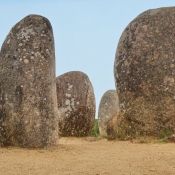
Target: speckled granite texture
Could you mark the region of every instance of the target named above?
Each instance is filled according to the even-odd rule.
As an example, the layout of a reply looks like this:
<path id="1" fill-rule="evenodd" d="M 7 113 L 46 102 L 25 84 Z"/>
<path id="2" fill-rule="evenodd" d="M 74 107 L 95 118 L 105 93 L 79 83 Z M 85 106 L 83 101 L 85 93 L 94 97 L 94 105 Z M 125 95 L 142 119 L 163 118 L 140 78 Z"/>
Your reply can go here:
<path id="1" fill-rule="evenodd" d="M 114 119 L 115 118 L 117 118 L 117 116 L 119 112 L 119 108 L 118 97 L 116 91 L 117 90 L 109 90 L 105 92 L 101 99 L 98 111 L 98 120 L 100 135 L 106 136 L 108 135 L 107 131 L 107 127 L 109 131 L 115 131 L 116 123 L 115 123 L 116 121 L 118 119 Z M 114 123 L 111 122 L 110 126 L 108 121 L 109 121 L 112 117 L 114 122 L 115 121 Z"/>
<path id="2" fill-rule="evenodd" d="M 56 78 L 57 96 L 58 103 L 59 119 L 59 134 L 62 136 L 86 136 L 90 134 L 92 130 L 94 122 L 95 116 L 95 100 L 94 91 L 91 83 L 87 75 L 82 72 L 77 71 L 73 71 L 61 75 Z"/>
<path id="3" fill-rule="evenodd" d="M 0 140 L 0 146 L 6 146 L 11 145 L 23 147 L 46 147 L 55 145 L 58 137 L 58 116 L 56 92 L 55 73 L 55 60 L 54 41 L 52 29 L 50 22 L 44 17 L 36 15 L 29 15 L 23 19 L 13 27 L 4 42 L 1 49 L 0 66 Z"/>
<path id="4" fill-rule="evenodd" d="M 164 8 L 149 10 L 141 14 L 128 25 L 124 31 L 119 41 L 115 59 L 114 72 L 121 113 L 118 122 L 118 126 L 122 128 L 124 126 L 134 130 L 139 133 L 154 135 L 158 135 L 160 131 L 167 129 L 175 132 L 175 7 L 171 7 L 169 8 Z"/>

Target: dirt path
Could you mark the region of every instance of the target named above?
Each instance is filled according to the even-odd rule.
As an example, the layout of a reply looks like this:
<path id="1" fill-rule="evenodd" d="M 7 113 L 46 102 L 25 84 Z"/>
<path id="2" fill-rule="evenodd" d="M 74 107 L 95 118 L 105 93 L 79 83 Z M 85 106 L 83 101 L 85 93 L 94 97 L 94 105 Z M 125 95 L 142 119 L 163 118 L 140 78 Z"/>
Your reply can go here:
<path id="1" fill-rule="evenodd" d="M 43 149 L 33 150 L 17 148 L 0 148 L 0 175 L 175 175 L 175 144 L 171 143 L 163 144 L 139 144 L 127 142 L 115 141 L 108 141 L 104 140 L 94 141 L 93 142 L 89 141 L 84 138 L 61 138 L 59 141 L 59 145 L 53 148 L 49 149 Z"/>

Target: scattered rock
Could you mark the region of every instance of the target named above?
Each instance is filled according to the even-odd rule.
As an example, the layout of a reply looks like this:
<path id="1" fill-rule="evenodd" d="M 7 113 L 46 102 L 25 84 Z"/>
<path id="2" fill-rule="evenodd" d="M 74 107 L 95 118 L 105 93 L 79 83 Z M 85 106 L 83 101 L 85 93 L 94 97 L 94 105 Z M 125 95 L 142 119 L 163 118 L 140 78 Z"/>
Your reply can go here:
<path id="1" fill-rule="evenodd" d="M 58 114 L 56 94 L 55 71 L 55 64 L 54 41 L 52 29 L 50 22 L 44 17 L 36 15 L 29 15 L 16 24 L 11 30 L 4 42 L 1 49 L 0 66 L 0 141 L 0 145 L 5 146 L 11 145 L 23 147 L 45 147 L 55 145 L 58 137 Z"/>
<path id="2" fill-rule="evenodd" d="M 119 106 L 118 97 L 116 91 L 117 90 L 108 90 L 108 91 L 104 93 L 100 102 L 98 113 L 98 119 L 100 135 L 107 136 L 112 139 L 113 138 L 115 138 L 115 131 L 117 123 L 117 116 L 119 112 Z"/>
<path id="3" fill-rule="evenodd" d="M 95 100 L 93 88 L 91 83 L 87 75 L 81 72 L 77 71 L 72 71 L 59 76 L 56 79 L 57 92 L 58 108 L 60 114 L 59 121 L 59 135 L 64 136 L 86 136 L 90 134 L 92 130 L 94 122 L 95 116 Z"/>
<path id="4" fill-rule="evenodd" d="M 156 171 L 156 169 L 154 168 L 150 169 L 148 170 L 150 171 Z"/>
<path id="5" fill-rule="evenodd" d="M 171 135 L 168 139 L 169 142 L 175 142 L 175 134 Z"/>
<path id="6" fill-rule="evenodd" d="M 116 53 L 114 72 L 116 83 L 117 92 L 119 97 L 119 104 L 121 112 L 119 117 L 118 126 L 126 129 L 131 125 L 131 130 L 140 134 L 154 135 L 158 135 L 159 132 L 165 128 L 175 131 L 175 116 L 174 118 L 175 111 L 175 58 L 174 56 L 175 52 L 175 42 L 174 38 L 175 34 L 175 7 L 170 7 L 168 8 L 163 8 L 146 11 L 133 20 L 125 29 L 120 39 Z"/>
<path id="7" fill-rule="evenodd" d="M 87 141 L 91 142 L 100 140 L 96 137 L 87 137 Z"/>

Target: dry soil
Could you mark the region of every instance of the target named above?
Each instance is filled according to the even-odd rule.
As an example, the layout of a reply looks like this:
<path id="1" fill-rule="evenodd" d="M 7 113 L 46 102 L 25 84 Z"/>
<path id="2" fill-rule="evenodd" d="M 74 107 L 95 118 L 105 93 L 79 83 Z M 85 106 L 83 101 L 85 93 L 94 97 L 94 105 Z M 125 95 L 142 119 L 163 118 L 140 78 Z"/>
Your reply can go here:
<path id="1" fill-rule="evenodd" d="M 128 141 L 108 141 L 104 139 L 95 141 L 91 138 L 61 138 L 58 145 L 53 148 L 45 149 L 26 149 L 10 147 L 6 148 L 0 148 L 0 175 L 175 175 L 175 143 L 168 143 L 164 144 L 156 143 L 143 144 L 139 143 L 132 143 Z"/>

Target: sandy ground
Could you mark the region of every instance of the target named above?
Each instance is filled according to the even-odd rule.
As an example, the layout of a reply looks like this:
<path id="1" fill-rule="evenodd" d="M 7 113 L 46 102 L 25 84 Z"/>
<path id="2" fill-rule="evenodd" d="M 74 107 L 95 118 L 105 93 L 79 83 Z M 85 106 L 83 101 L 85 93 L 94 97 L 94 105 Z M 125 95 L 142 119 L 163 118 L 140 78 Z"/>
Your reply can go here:
<path id="1" fill-rule="evenodd" d="M 126 141 L 108 141 L 104 139 L 103 140 L 93 141 L 88 138 L 61 138 L 58 145 L 53 148 L 45 149 L 31 149 L 11 148 L 13 147 L 5 148 L 0 148 L 0 175 L 175 175 L 175 143 L 168 143 L 164 144 L 156 143 L 145 144 L 137 143 L 133 143 Z"/>

